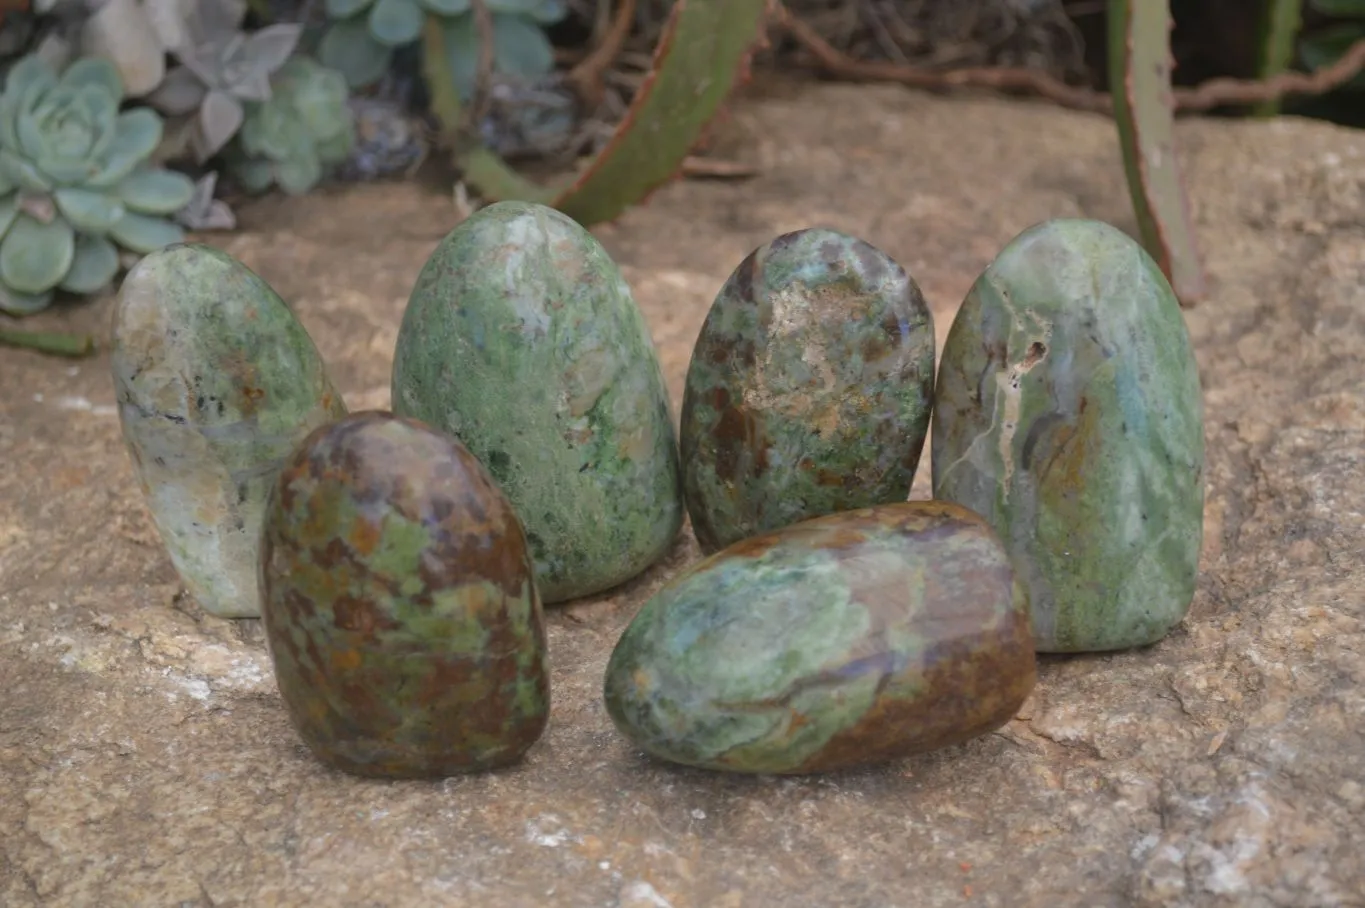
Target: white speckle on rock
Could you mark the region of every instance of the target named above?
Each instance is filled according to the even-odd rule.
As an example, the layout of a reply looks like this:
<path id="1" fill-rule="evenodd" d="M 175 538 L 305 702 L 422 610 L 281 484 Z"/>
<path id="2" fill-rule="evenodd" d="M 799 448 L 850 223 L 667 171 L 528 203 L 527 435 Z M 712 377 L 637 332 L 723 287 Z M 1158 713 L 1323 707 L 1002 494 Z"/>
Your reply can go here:
<path id="1" fill-rule="evenodd" d="M 698 808 L 691 810 L 691 816 L 697 820 L 705 820 L 707 816 L 706 812 L 701 809 Z"/>
<path id="2" fill-rule="evenodd" d="M 635 880 L 623 886 L 620 892 L 618 903 L 619 908 L 672 908 L 672 904 L 666 899 L 648 882 L 641 880 Z"/>
<path id="3" fill-rule="evenodd" d="M 561 820 L 555 814 L 543 814 L 534 820 L 528 822 L 526 826 L 526 838 L 529 842 L 545 847 L 557 847 L 571 841 L 577 841 L 577 837 L 572 834 L 570 830 L 563 826 Z"/>

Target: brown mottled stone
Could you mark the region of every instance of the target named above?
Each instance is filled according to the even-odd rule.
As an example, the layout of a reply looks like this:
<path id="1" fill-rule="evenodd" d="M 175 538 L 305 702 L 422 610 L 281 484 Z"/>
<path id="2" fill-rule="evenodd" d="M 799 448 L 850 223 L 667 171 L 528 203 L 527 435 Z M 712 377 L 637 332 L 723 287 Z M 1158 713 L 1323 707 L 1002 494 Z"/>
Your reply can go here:
<path id="1" fill-rule="evenodd" d="M 285 466 L 270 503 L 262 549 L 261 582 L 264 622 L 281 694 L 302 737 L 322 761 L 357 774 L 391 777 L 443 776 L 517 761 L 543 733 L 549 705 L 546 641 L 541 604 L 521 523 L 487 471 L 459 442 L 416 421 L 370 411 L 313 432 Z"/>

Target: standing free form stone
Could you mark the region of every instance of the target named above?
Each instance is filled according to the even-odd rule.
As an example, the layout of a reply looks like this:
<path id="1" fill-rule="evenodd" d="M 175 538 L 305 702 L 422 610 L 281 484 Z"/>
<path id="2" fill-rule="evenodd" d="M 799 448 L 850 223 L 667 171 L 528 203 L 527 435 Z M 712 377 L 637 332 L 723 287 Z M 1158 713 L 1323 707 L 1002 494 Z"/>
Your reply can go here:
<path id="1" fill-rule="evenodd" d="M 534 203 L 504 202 L 486 207 L 455 228 L 437 247 L 420 274 L 401 324 L 393 370 L 393 410 L 454 434 L 487 466 L 519 514 L 528 535 L 541 594 L 549 604 L 601 591 L 637 575 L 661 556 L 681 528 L 682 510 L 676 442 L 665 386 L 647 327 L 617 266 L 591 234 L 559 211 Z"/>
<path id="2" fill-rule="evenodd" d="M 1155 642 L 1184 618 L 1193 596 L 1203 531 L 1203 411 L 1197 366 L 1181 311 L 1166 278 L 1141 246 L 1116 228 L 1095 220 L 1065 219 L 1037 224 L 1014 239 L 976 281 L 951 327 L 940 364 L 932 437 L 934 497 L 958 502 L 984 516 L 1004 540 L 1029 591 L 1038 650 L 1064 652 L 1113 650 Z"/>
<path id="3" fill-rule="evenodd" d="M 549 707 L 546 634 L 523 531 L 513 510 L 484 468 L 459 442 L 420 423 L 368 411 L 314 431 L 285 466 L 272 495 L 261 550 L 263 621 L 279 687 L 295 726 L 315 754 L 329 765 L 360 775 L 387 777 L 436 777 L 508 764 L 520 759 L 545 730 Z"/>
<path id="4" fill-rule="evenodd" d="M 155 523 L 181 579 L 202 608 L 222 618 L 259 616 L 257 553 L 265 500 L 283 459 L 312 429 L 347 413 L 305 328 L 266 282 L 228 254 L 204 245 L 180 243 L 146 255 L 125 277 L 115 308 L 111 368 L 124 438 Z"/>
<path id="5" fill-rule="evenodd" d="M 732 274 L 712 306 L 692 354 L 682 412 L 680 436 L 685 500 L 701 550 L 709 553 L 745 537 L 831 512 L 907 500 L 921 454 L 932 407 L 935 334 L 931 315 L 914 280 L 890 258 L 862 240 L 818 227 L 782 235 L 751 253 Z"/>
<path id="6" fill-rule="evenodd" d="M 835 513 L 741 541 L 676 576 L 646 603 L 622 635 L 609 661 L 604 686 L 607 709 L 618 729 L 654 756 L 685 765 L 738 772 L 805 773 L 879 762 L 958 743 L 1003 725 L 1020 707 L 1035 683 L 1035 659 L 1025 594 L 997 537 L 979 516 L 951 503 L 915 501 Z"/>

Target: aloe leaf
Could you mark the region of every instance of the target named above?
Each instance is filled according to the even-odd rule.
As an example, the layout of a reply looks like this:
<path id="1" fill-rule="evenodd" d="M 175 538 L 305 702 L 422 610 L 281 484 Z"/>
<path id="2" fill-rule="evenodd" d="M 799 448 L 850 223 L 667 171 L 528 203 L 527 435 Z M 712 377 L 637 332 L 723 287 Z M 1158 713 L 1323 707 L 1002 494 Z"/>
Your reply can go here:
<path id="1" fill-rule="evenodd" d="M 424 54 L 433 107 L 448 138 L 456 143 L 456 160 L 466 180 L 490 200 L 518 199 L 550 203 L 585 226 L 612 220 L 674 176 L 735 85 L 743 77 L 766 12 L 767 0 L 675 0 L 654 54 L 652 70 L 607 146 L 570 186 L 547 190 L 518 175 L 487 149 L 460 143 L 455 135 L 461 112 L 460 99 L 442 87 L 450 84 L 447 61 L 430 52 Z"/>
<path id="2" fill-rule="evenodd" d="M 125 210 L 118 197 L 100 192 L 76 187 L 56 189 L 53 196 L 60 212 L 78 231 L 101 234 L 106 232 L 124 216 Z"/>
<path id="3" fill-rule="evenodd" d="M 122 181 L 117 188 L 118 195 L 128 210 L 146 214 L 171 214 L 183 208 L 194 196 L 195 184 L 187 175 L 173 171 L 149 168 L 136 171 Z"/>
<path id="4" fill-rule="evenodd" d="M 54 332 L 29 332 L 0 328 L 0 345 L 29 349 L 50 355 L 74 358 L 84 358 L 95 352 L 94 338 L 90 335 L 63 334 Z M 35 297 L 23 295 L 17 301 L 0 287 L 0 311 L 15 315 L 34 314 L 50 305 L 51 293 Z"/>
<path id="5" fill-rule="evenodd" d="M 1287 70 L 1293 61 L 1300 24 L 1300 13 L 1302 0 L 1263 0 L 1262 18 L 1258 46 L 1259 53 L 1256 77 L 1261 80 L 1270 79 Z M 1272 117 L 1279 112 L 1281 102 L 1277 99 L 1259 103 L 1254 109 L 1254 115 L 1261 117 Z"/>
<path id="6" fill-rule="evenodd" d="M 113 243 L 103 237 L 89 236 L 78 236 L 75 242 L 73 262 L 66 276 L 59 285 L 60 289 L 72 293 L 83 295 L 93 294 L 109 285 L 119 269 L 119 259 L 117 250 Z"/>
<path id="7" fill-rule="evenodd" d="M 184 242 L 184 232 L 181 227 L 165 219 L 138 214 L 129 213 L 110 231 L 109 236 L 123 247 L 137 253 L 146 254 L 175 243 Z"/>
<path id="8" fill-rule="evenodd" d="M 74 233 L 70 224 L 59 218 L 46 225 L 24 214 L 20 214 L 0 245 L 0 279 L 11 289 L 23 294 L 41 294 L 52 290 L 65 276 L 71 266 L 74 255 Z"/>
<path id="9" fill-rule="evenodd" d="M 1174 143 L 1174 110 L 1171 80 L 1172 59 L 1169 42 L 1171 19 L 1168 3 L 1143 0 L 1108 0 L 1110 78 L 1115 114 L 1128 183 L 1143 243 L 1165 273 L 1182 305 L 1192 305 L 1206 294 L 1205 279 L 1194 236 Z"/>

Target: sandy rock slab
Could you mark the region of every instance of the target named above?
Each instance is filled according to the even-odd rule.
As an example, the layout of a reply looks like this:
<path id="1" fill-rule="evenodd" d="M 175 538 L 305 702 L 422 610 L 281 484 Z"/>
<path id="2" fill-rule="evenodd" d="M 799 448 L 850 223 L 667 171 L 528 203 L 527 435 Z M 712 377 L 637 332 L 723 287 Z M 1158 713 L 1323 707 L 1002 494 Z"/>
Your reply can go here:
<path id="1" fill-rule="evenodd" d="M 549 622 L 554 694 L 548 733 L 519 767 L 440 783 L 365 782 L 326 770 L 309 756 L 287 722 L 258 627 L 210 618 L 184 599 L 149 520 L 119 438 L 107 361 L 63 362 L 0 350 L 0 904 L 30 906 L 841 906 L 1365 906 L 1365 136 L 1313 122 L 1185 122 L 1180 129 L 1197 225 L 1215 290 L 1189 317 L 1207 407 L 1207 535 L 1192 614 L 1164 641 L 1136 652 L 1042 659 L 1038 689 L 1005 729 L 961 746 L 873 770 L 806 779 L 730 778 L 650 762 L 613 731 L 599 694 L 609 650 L 640 602 L 698 552 L 686 535 L 656 568 L 620 590 L 553 610 Z M 1039 104 L 928 96 L 900 90 L 807 86 L 740 102 L 725 139 L 762 168 L 749 183 L 676 183 L 599 235 L 623 266 L 651 323 L 676 408 L 691 346 L 711 300 L 734 265 L 774 234 L 816 224 L 856 233 L 896 257 L 920 282 L 942 335 L 973 278 L 1013 235 L 1043 217 L 1087 215 L 1133 229 L 1111 123 Z M 384 405 L 399 316 L 417 271 L 455 217 L 447 195 L 430 186 L 400 185 L 327 192 L 293 203 L 266 200 L 243 213 L 244 232 L 213 240 L 263 274 L 299 310 L 352 409 Z M 108 301 L 42 317 L 40 324 L 108 331 Z M 915 491 L 927 493 L 927 455 Z"/>

